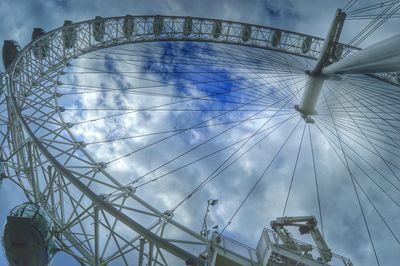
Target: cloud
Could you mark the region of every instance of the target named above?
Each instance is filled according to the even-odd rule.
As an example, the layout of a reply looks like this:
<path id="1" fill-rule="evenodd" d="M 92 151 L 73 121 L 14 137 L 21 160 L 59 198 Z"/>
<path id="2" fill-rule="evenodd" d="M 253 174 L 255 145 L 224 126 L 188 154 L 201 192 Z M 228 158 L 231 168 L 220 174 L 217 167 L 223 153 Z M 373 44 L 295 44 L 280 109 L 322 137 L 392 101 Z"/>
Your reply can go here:
<path id="1" fill-rule="evenodd" d="M 297 119 L 285 124 L 265 140 L 261 142 L 214 179 L 202 190 L 196 194 L 175 213 L 176 219 L 191 228 L 201 228 L 202 214 L 206 198 L 219 198 L 220 202 L 211 219 L 212 223 L 222 226 L 226 223 L 257 179 L 262 175 L 262 181 L 228 228 L 227 234 L 250 245 L 256 242 L 263 227 L 268 225 L 268 221 L 281 215 L 294 165 L 303 125 L 299 126 L 264 177 L 261 173 L 278 152 L 285 139 L 297 123 Z M 111 164 L 107 169 L 125 183 L 154 169 L 158 169 L 145 177 L 144 181 L 162 176 L 157 182 L 149 184 L 138 190 L 138 194 L 148 202 L 165 210 L 172 208 L 203 180 L 223 163 L 240 143 L 230 149 L 166 176 L 163 175 L 202 156 L 213 150 L 218 150 L 239 139 L 250 136 L 268 119 L 248 122 L 224 134 L 224 138 L 212 142 L 159 169 L 158 166 L 232 125 L 186 132 L 150 148 L 123 159 L 122 163 L 115 166 Z M 261 84 L 265 88 L 274 81 L 274 72 L 260 80 L 249 80 L 245 83 L 233 82 L 228 87 L 201 85 L 202 80 L 210 81 L 215 72 L 227 71 L 225 75 L 230 80 L 240 76 L 247 67 L 216 67 L 211 64 L 207 67 L 197 66 L 195 62 L 203 62 L 215 57 L 215 52 L 186 54 L 186 44 L 171 45 L 132 45 L 137 56 L 142 55 L 147 57 L 142 66 L 123 63 L 110 65 L 109 56 L 105 60 L 106 70 L 114 69 L 117 77 L 111 77 L 105 80 L 87 75 L 77 79 L 77 84 L 91 84 L 107 90 L 100 93 L 83 96 L 80 108 L 98 106 L 114 107 L 119 105 L 113 97 L 115 87 L 129 88 L 145 86 L 149 82 L 153 84 L 159 82 L 176 85 L 152 91 L 168 93 L 176 92 L 181 96 L 193 96 L 192 89 L 196 89 L 200 92 L 213 89 L 221 90 L 244 88 L 254 81 L 253 87 Z M 351 246 L 360 245 L 358 249 L 351 254 L 355 262 L 363 260 L 365 251 L 370 249 L 369 245 L 361 245 L 356 239 L 360 239 L 364 243 L 368 243 L 361 215 L 354 193 L 350 178 L 342 162 L 338 159 L 324 136 L 319 133 L 317 128 L 311 126 L 314 139 L 322 208 L 326 238 L 333 250 L 338 250 L 346 254 Z M 88 142 L 93 139 L 92 130 L 98 134 L 95 140 L 103 140 L 116 137 L 110 134 L 116 131 L 135 135 L 139 127 L 142 133 L 162 131 L 174 128 L 184 128 L 204 119 L 203 115 L 209 113 L 171 112 L 155 112 L 142 116 L 138 114 L 123 116 L 114 121 L 113 125 L 107 127 L 107 120 L 91 125 L 85 123 L 74 128 L 74 132 Z M 310 144 L 306 133 L 298 167 L 294 177 L 292 191 L 288 204 L 288 215 L 318 215 L 317 198 L 312 170 Z M 94 155 L 100 160 L 117 158 L 163 138 L 157 137 L 134 142 L 128 141 L 96 146 Z M 152 96 L 140 95 L 131 95 L 126 92 L 124 96 L 124 102 L 121 107 L 129 106 L 141 109 L 149 104 L 157 106 L 167 103 L 169 98 L 158 97 L 158 101 L 144 100 Z M 212 102 L 192 101 L 177 106 L 176 108 L 231 108 L 236 105 Z M 175 86 L 193 78 L 191 73 L 200 72 L 198 68 L 208 74 L 191 82 L 190 89 L 185 86 Z M 82 120 L 86 122 L 109 114 L 100 112 L 83 112 Z M 256 137 L 225 164 L 227 165 L 262 138 L 265 134 Z M 227 121 L 248 118 L 252 113 L 244 112 L 226 117 L 222 121 Z M 328 127 L 327 133 L 337 150 L 339 144 L 332 129 Z M 248 95 L 221 98 L 217 96 L 215 100 L 229 101 L 233 99 L 243 101 Z M 140 75 L 126 77 L 122 70 L 130 72 L 144 72 Z M 363 185 L 371 188 L 370 195 L 376 195 L 376 188 L 371 183 Z M 349 245 L 347 237 L 350 232 L 357 236 Z M 194 51 L 207 45 L 188 45 Z M 185 60 L 189 55 L 194 65 L 186 66 Z M 264 64 L 268 61 L 268 53 L 264 53 L 265 58 L 258 54 Z M 196 95 L 196 97 L 207 95 L 213 100 L 212 93 Z M 351 140 L 345 139 L 346 145 L 353 145 Z M 364 175 L 360 173 L 356 176 L 361 181 Z M 155 74 L 162 69 L 162 77 Z M 321 115 L 328 111 L 321 107 Z M 219 46 L 206 49 L 219 50 Z M 293 103 L 285 108 L 292 110 Z M 352 224 L 360 225 L 359 229 L 354 228 Z M 275 124 L 284 118 L 275 119 Z M 376 167 L 382 167 L 378 160 Z M 189 74 L 181 74 L 183 69 Z M 149 58 L 148 50 L 153 51 Z M 355 154 L 351 151 L 350 155 L 354 158 Z M 364 209 L 368 203 L 363 201 Z M 273 112 L 263 113 L 270 116 Z M 82 65 L 79 60 L 75 65 Z M 336 218 L 340 212 L 341 219 Z M 375 196 L 376 202 L 381 200 Z M 375 213 L 369 212 L 369 217 Z"/>
<path id="2" fill-rule="evenodd" d="M 69 71 L 84 71 L 83 66 L 111 72 L 102 76 L 95 74 L 64 75 L 68 83 L 91 85 L 104 91 L 89 93 L 89 88 L 76 86 L 62 89 L 84 93 L 77 99 L 76 94 L 63 98 L 63 106 L 79 109 L 63 113 L 67 121 L 82 123 L 71 128 L 75 135 L 88 143 L 184 128 L 215 116 L 220 112 L 210 110 L 231 108 L 239 105 L 225 102 L 252 100 L 262 93 L 272 93 L 269 98 L 257 101 L 252 108 L 260 111 L 267 103 L 288 97 L 287 92 L 272 92 L 291 82 L 291 78 L 284 81 L 278 75 L 247 71 L 248 64 L 257 66 L 255 58 L 266 64 L 272 60 L 270 53 L 215 45 L 185 44 L 143 44 L 124 48 L 136 51 L 132 56 L 112 55 L 112 48 L 104 60 L 96 61 L 88 57 L 104 58 L 101 52 L 75 61 Z M 233 20 L 285 28 L 324 37 L 337 4 L 311 1 L 256 1 L 250 5 L 239 1 L 151 1 L 122 1 L 106 6 L 103 1 L 39 1 L 1 2 L 0 7 L 4 14 L 0 28 L 1 36 L 17 39 L 22 44 L 29 42 L 32 27 L 40 26 L 48 30 L 61 25 L 64 18 L 76 21 L 91 19 L 96 15 L 107 16 L 130 14 L 166 14 L 200 16 Z M 331 146 L 316 127 L 312 127 L 321 198 L 325 236 L 333 251 L 351 257 L 353 261 L 362 265 L 374 264 L 372 252 L 348 172 L 332 150 Z M 258 141 L 262 141 L 213 180 L 178 209 L 174 218 L 196 231 L 200 231 L 207 198 L 220 198 L 220 203 L 210 212 L 210 222 L 221 227 L 226 224 L 246 194 L 261 175 L 297 122 L 298 117 L 285 123 L 263 141 L 268 131 L 258 135 L 246 144 L 227 164 Z M 161 176 L 159 180 L 138 189 L 137 194 L 162 211 L 172 208 L 223 163 L 244 141 L 171 174 L 163 175 L 212 152 L 223 148 L 256 132 L 274 111 L 259 112 L 255 120 L 242 123 L 225 134 L 144 177 L 139 184 Z M 226 234 L 253 246 L 258 240 L 262 228 L 282 213 L 299 145 L 303 124 L 301 124 L 228 228 Z M 237 123 L 221 124 L 225 122 L 243 120 L 257 111 L 241 111 L 210 121 L 204 127 L 186 131 L 158 144 L 137 152 L 108 165 L 107 170 L 124 184 L 144 175 L 187 150 Z M 372 152 L 361 147 L 348 137 L 343 137 L 345 143 L 356 150 L 345 148 L 354 160 L 349 162 L 360 183 L 398 235 L 400 228 L 395 226 L 397 207 L 357 167 L 356 162 L 369 173 L 397 200 L 395 188 L 382 179 L 362 158 L 370 162 L 394 183 L 398 183 L 386 164 Z M 307 128 L 287 210 L 288 215 L 319 215 Z M 169 136 L 175 133 L 166 133 L 99 144 L 88 145 L 87 149 L 96 160 L 107 162 Z M 388 266 L 396 260 L 395 243 L 385 228 L 384 236 L 379 236 L 383 224 L 359 189 L 358 190 L 380 257 Z M 209 111 L 131 111 L 146 106 L 161 106 L 185 98 L 204 97 L 215 101 L 190 101 L 177 105 L 168 105 L 163 109 L 181 108 Z M 336 118 L 335 123 L 342 123 L 341 134 L 348 134 L 357 140 L 362 139 L 362 134 L 341 112 Z M 319 110 L 322 118 L 317 121 L 336 146 L 340 144 L 335 136 L 331 120 L 323 118 L 330 112 L 322 106 Z M 231 88 L 239 89 L 248 87 L 259 89 L 227 96 L 213 95 L 213 91 L 222 92 Z M 337 94 L 332 107 L 340 109 L 340 104 L 356 97 Z M 150 90 L 140 89 L 141 94 L 133 94 L 134 90 L 118 90 L 122 88 L 148 87 L 161 85 Z M 396 165 L 397 158 L 378 147 L 386 160 Z M 353 24 L 346 24 L 344 39 L 354 36 Z M 111 119 L 100 119 L 95 122 L 84 122 L 113 114 L 131 112 Z M 396 32 L 391 24 L 389 29 L 378 33 L 379 39 Z M 289 116 L 275 117 L 268 125 L 276 124 Z M 111 61 L 113 57 L 133 60 L 124 63 Z M 81 111 L 82 108 L 108 108 L 109 110 Z M 198 61 L 214 63 L 196 67 Z M 293 111 L 294 100 L 284 110 Z M 173 93 L 182 98 L 161 97 Z M 108 192 L 107 188 L 98 185 L 99 192 Z M 246 64 L 228 58 L 237 56 Z M 301 73 L 295 73 L 295 80 L 305 76 Z M 346 91 L 354 93 L 354 86 L 348 86 Z M 149 96 L 148 92 L 158 93 L 160 97 Z M 118 232 L 122 232 L 127 229 L 119 224 Z M 381 138 L 376 134 L 368 133 L 371 138 Z M 360 124 L 366 121 L 364 117 L 356 120 Z M 364 88 L 365 93 L 370 96 L 371 92 Z M 369 145 L 364 137 L 363 145 Z M 202 80 L 209 83 L 199 85 Z M 304 81 L 297 84 L 300 89 Z M 304 65 L 306 61 L 298 59 Z"/>

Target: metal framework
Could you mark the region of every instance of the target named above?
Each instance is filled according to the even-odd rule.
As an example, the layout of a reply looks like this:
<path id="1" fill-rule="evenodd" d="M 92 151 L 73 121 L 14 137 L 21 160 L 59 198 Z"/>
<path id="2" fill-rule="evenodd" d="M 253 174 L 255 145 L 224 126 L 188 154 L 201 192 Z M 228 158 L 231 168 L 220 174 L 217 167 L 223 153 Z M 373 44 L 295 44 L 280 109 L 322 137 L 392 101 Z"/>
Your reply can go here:
<path id="1" fill-rule="evenodd" d="M 100 49 L 131 43 L 149 42 L 182 41 L 210 42 L 246 46 L 276 51 L 316 60 L 322 48 L 323 39 L 311 36 L 269 27 L 226 21 L 201 18 L 161 16 L 126 16 L 122 17 L 102 18 L 73 24 L 67 22 L 65 26 L 46 33 L 33 41 L 22 50 L 6 75 L 1 78 L 8 99 L 2 102 L 8 106 L 8 131 L 10 140 L 8 148 L 3 148 L 8 158 L 13 157 L 8 163 L 9 176 L 13 176 L 30 200 L 39 204 L 48 212 L 57 229 L 55 233 L 59 247 L 74 256 L 82 263 L 98 265 L 107 264 L 121 256 L 127 265 L 132 258 L 130 254 L 138 252 L 142 262 L 144 256 L 155 265 L 167 265 L 165 251 L 183 260 L 192 258 L 200 265 L 204 263 L 197 255 L 187 251 L 193 248 L 204 251 L 206 243 L 205 237 L 175 221 L 172 212 L 158 210 L 144 201 L 135 194 L 134 187 L 126 187 L 106 171 L 106 164 L 94 160 L 85 150 L 85 144 L 76 140 L 70 129 L 73 125 L 65 122 L 63 118 L 63 108 L 57 105 L 58 98 L 63 95 L 53 89 L 62 84 L 58 81 L 64 67 L 73 59 Z M 339 43 L 336 56 L 338 61 L 344 53 L 348 57 L 359 49 Z M 376 74 L 378 78 L 399 85 L 400 81 L 398 73 Z M 186 235 L 181 239 L 173 239 L 163 236 L 167 226 L 171 232 L 178 231 Z M 97 192 L 104 188 L 121 190 L 121 192 L 110 197 Z M 145 226 L 132 219 L 132 215 L 142 215 L 151 222 Z M 108 232 L 106 237 L 99 244 L 99 231 Z M 121 235 L 122 230 L 131 230 L 132 235 Z M 65 208 L 68 203 L 72 208 Z"/>

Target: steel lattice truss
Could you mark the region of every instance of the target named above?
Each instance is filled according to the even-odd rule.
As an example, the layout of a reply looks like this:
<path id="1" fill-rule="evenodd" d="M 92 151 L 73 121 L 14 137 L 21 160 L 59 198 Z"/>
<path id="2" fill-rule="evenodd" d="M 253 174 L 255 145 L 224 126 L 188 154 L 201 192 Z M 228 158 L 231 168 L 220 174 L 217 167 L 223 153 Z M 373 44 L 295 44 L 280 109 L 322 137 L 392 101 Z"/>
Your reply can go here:
<path id="1" fill-rule="evenodd" d="M 83 263 L 92 264 L 106 264 L 120 257 L 128 265 L 141 249 L 159 265 L 168 265 L 166 251 L 182 259 L 198 256 L 185 250 L 204 251 L 205 238 L 192 230 L 181 225 L 172 218 L 172 213 L 159 211 L 135 195 L 134 187 L 125 186 L 107 172 L 107 165 L 93 159 L 85 150 L 85 143 L 78 141 L 69 130 L 73 125 L 64 121 L 62 114 L 65 110 L 56 103 L 62 95 L 53 88 L 62 85 L 59 81 L 63 68 L 68 65 L 70 60 L 100 49 L 131 43 L 163 41 L 192 41 L 231 44 L 272 50 L 311 59 L 317 59 L 323 43 L 323 39 L 307 35 L 261 26 L 225 21 L 200 18 L 157 16 L 135 17 L 126 16 L 92 20 L 74 24 L 53 30 L 25 47 L 13 65 L 10 72 L 2 77 L 3 84 L 1 126 L 9 140 L 9 146 L 3 146 L 3 156 L 9 159 L 7 171 L 24 191 L 28 198 L 44 207 L 54 221 L 58 246 L 65 251 L 70 253 Z M 350 55 L 359 49 L 341 44 L 337 58 Z M 400 84 L 397 73 L 377 77 L 396 84 Z M 119 190 L 120 192 L 109 197 L 96 192 L 104 190 Z M 257 261 L 254 251 L 247 247 L 252 261 Z M 139 217 L 145 222 L 138 224 L 131 217 Z M 173 239 L 174 235 L 179 235 L 179 239 Z M 127 236 L 126 231 L 132 232 Z"/>

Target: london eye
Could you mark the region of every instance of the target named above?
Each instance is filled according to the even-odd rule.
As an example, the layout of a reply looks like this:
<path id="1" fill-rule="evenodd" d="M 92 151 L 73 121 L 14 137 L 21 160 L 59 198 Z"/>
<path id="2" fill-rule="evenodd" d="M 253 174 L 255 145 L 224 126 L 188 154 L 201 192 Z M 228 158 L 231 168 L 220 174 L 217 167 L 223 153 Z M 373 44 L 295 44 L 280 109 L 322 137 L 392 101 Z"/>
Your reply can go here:
<path id="1" fill-rule="evenodd" d="M 102 17 L 80 22 L 65 21 L 63 26 L 47 32 L 40 28 L 33 29 L 31 42 L 22 48 L 12 40 L 4 41 L 3 58 L 6 71 L 1 78 L 2 96 L 1 123 L 1 181 L 15 183 L 26 197 L 26 202 L 10 211 L 3 231 L 3 245 L 10 265 L 41 265 L 51 263 L 55 253 L 64 252 L 83 265 L 352 265 L 362 253 L 370 265 L 395 265 L 400 235 L 398 211 L 400 178 L 399 151 L 400 53 L 398 47 L 400 36 L 396 35 L 360 50 L 359 45 L 387 20 L 399 15 L 400 1 L 389 1 L 357 8 L 351 0 L 344 8 L 337 10 L 324 38 L 273 27 L 211 18 L 167 15 Z M 364 19 L 371 22 L 348 43 L 341 42 L 340 37 L 350 19 Z M 287 233 L 289 225 L 300 229 L 298 233 Z M 315 243 L 302 239 L 310 235 Z"/>

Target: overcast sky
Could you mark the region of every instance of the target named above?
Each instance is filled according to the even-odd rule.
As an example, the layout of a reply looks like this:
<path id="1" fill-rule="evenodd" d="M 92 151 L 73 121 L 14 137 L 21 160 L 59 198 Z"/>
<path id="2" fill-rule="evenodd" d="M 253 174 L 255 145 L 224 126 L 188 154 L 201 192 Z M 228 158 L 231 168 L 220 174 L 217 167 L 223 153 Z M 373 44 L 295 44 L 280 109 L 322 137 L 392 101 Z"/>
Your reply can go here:
<path id="1" fill-rule="evenodd" d="M 0 4 L 0 40 L 14 39 L 23 47 L 29 42 L 33 27 L 39 27 L 50 30 L 60 26 L 67 19 L 76 22 L 91 19 L 96 16 L 145 15 L 171 15 L 194 16 L 223 19 L 270 26 L 301 32 L 324 38 L 337 7 L 344 7 L 348 1 L 298 0 L 299 1 L 233 0 L 174 1 L 150 0 L 137 1 L 67 0 L 32 0 L 17 1 L 3 0 Z M 356 208 L 349 192 L 350 184 L 339 186 L 347 181 L 340 179 L 335 182 L 326 180 L 325 184 L 328 189 L 324 192 L 329 199 L 325 202 L 327 209 L 341 209 L 340 218 L 334 213 L 327 214 L 329 233 L 328 245 L 333 246 L 333 251 L 350 258 L 360 265 L 375 265 L 367 237 L 359 216 L 352 215 Z M 285 187 L 288 183 L 280 182 L 274 183 L 272 175 L 271 183 L 262 185 L 265 190 L 255 191 L 254 198 L 259 199 L 251 201 L 252 208 L 246 208 L 241 214 L 242 222 L 233 223 L 226 235 L 239 238 L 244 241 L 257 240 L 260 232 L 251 232 L 247 226 L 253 218 L 268 219 L 282 209 L 281 202 L 274 204 L 279 191 L 287 191 Z M 25 201 L 25 197 L 11 183 L 6 181 L 0 191 L 0 222 L 4 221 L 7 214 L 13 207 Z M 389 266 L 400 259 L 394 250 L 399 248 L 386 232 L 381 234 L 376 230 L 374 235 L 380 245 L 378 249 L 383 260 Z M 304 215 L 303 210 L 313 209 L 315 205 L 315 198 L 307 198 L 302 194 L 298 198 L 293 199 L 291 205 L 293 215 Z M 223 226 L 239 199 L 232 196 L 232 207 L 226 199 L 224 205 L 218 209 L 218 213 L 212 221 Z M 398 33 L 398 29 L 394 23 L 388 23 L 382 29 L 368 39 L 362 45 L 366 45 Z M 262 150 L 244 160 L 240 170 L 243 175 L 256 176 L 260 173 L 252 173 L 252 166 L 259 163 Z M 320 166 L 326 170 L 326 176 L 333 177 L 335 173 L 347 173 L 338 159 Z M 346 22 L 343 31 L 343 40 L 348 41 L 363 27 L 359 22 Z M 191 189 L 189 188 L 167 198 L 168 192 L 160 193 L 160 198 L 163 202 L 159 209 L 173 206 L 181 196 Z M 104 125 L 100 123 L 96 125 L 100 133 L 92 135 L 84 134 L 89 130 L 83 126 L 73 130 L 84 139 L 106 137 L 111 132 L 102 132 Z M 281 164 L 274 168 L 282 177 L 292 169 L 285 162 L 296 150 L 290 149 L 285 153 L 288 157 L 282 157 L 278 160 Z M 329 145 L 320 136 L 315 139 L 321 145 L 317 155 L 323 157 L 333 153 Z M 56 255 L 54 265 L 77 265 L 75 261 L 65 254 Z M 206 198 L 194 198 L 194 204 L 184 208 L 187 212 L 198 218 L 205 205 L 201 205 L 201 211 L 190 209 L 193 205 L 205 203 Z M 229 193 L 243 193 L 251 185 L 233 184 Z M 222 200 L 230 197 L 212 187 L 207 189 L 206 196 L 218 195 Z M 99 100 L 91 97 L 79 100 L 89 107 Z M 126 124 L 126 121 L 120 121 L 126 131 L 133 130 L 138 124 Z M 297 184 L 298 191 L 307 192 L 309 182 Z M 120 85 L 116 80 L 108 80 L 97 86 L 107 86 Z M 163 117 L 159 117 L 146 126 L 156 128 Z M 304 173 L 313 166 L 304 163 L 297 171 Z M 374 1 L 359 0 L 355 7 L 362 7 Z M 288 129 L 294 126 L 296 119 L 280 132 L 285 135 Z M 0 253 L 0 265 L 7 265 L 3 253 Z M 121 65 L 107 65 L 106 67 L 120 71 Z M 154 154 L 150 153 L 136 159 L 138 164 L 142 160 Z M 375 217 L 372 222 L 374 228 L 379 228 L 379 222 Z M 189 140 L 183 138 L 181 143 L 175 143 L 177 149 Z M 166 183 L 164 189 L 172 189 L 175 183 Z M 229 76 L 234 70 L 220 68 Z M 203 174 L 201 165 L 192 170 Z M 253 214 L 256 212 L 271 212 L 271 215 Z M 254 224 L 268 226 L 268 220 Z M 295 132 L 297 141 L 301 136 L 301 130 Z M 387 208 L 387 214 L 392 215 L 395 209 Z M 256 124 L 247 128 L 248 132 L 260 125 Z M 100 154 L 107 154 L 109 147 L 105 147 Z M 241 132 L 236 132 L 228 136 L 234 138 Z M 304 151 L 303 156 L 310 156 L 309 151 Z M 398 224 L 394 231 L 400 233 L 400 228 Z M 117 147 L 122 154 L 126 151 L 120 147 Z M 242 235 L 252 233 L 251 238 Z M 93 118 L 88 115 L 81 120 Z M 188 221 L 188 225 L 199 223 Z M 378 205 L 385 206 L 378 199 Z M 273 150 L 274 146 L 264 148 Z M 306 209 L 305 205 L 314 205 Z M 215 183 L 220 185 L 227 181 Z M 256 242 L 247 244 L 255 246 Z M 167 52 L 173 49 L 166 47 Z M 120 169 L 115 168 L 117 174 Z M 269 204 L 262 204 L 267 200 Z M 84 60 L 79 63 L 85 64 Z M 374 212 L 369 208 L 369 212 Z"/>

